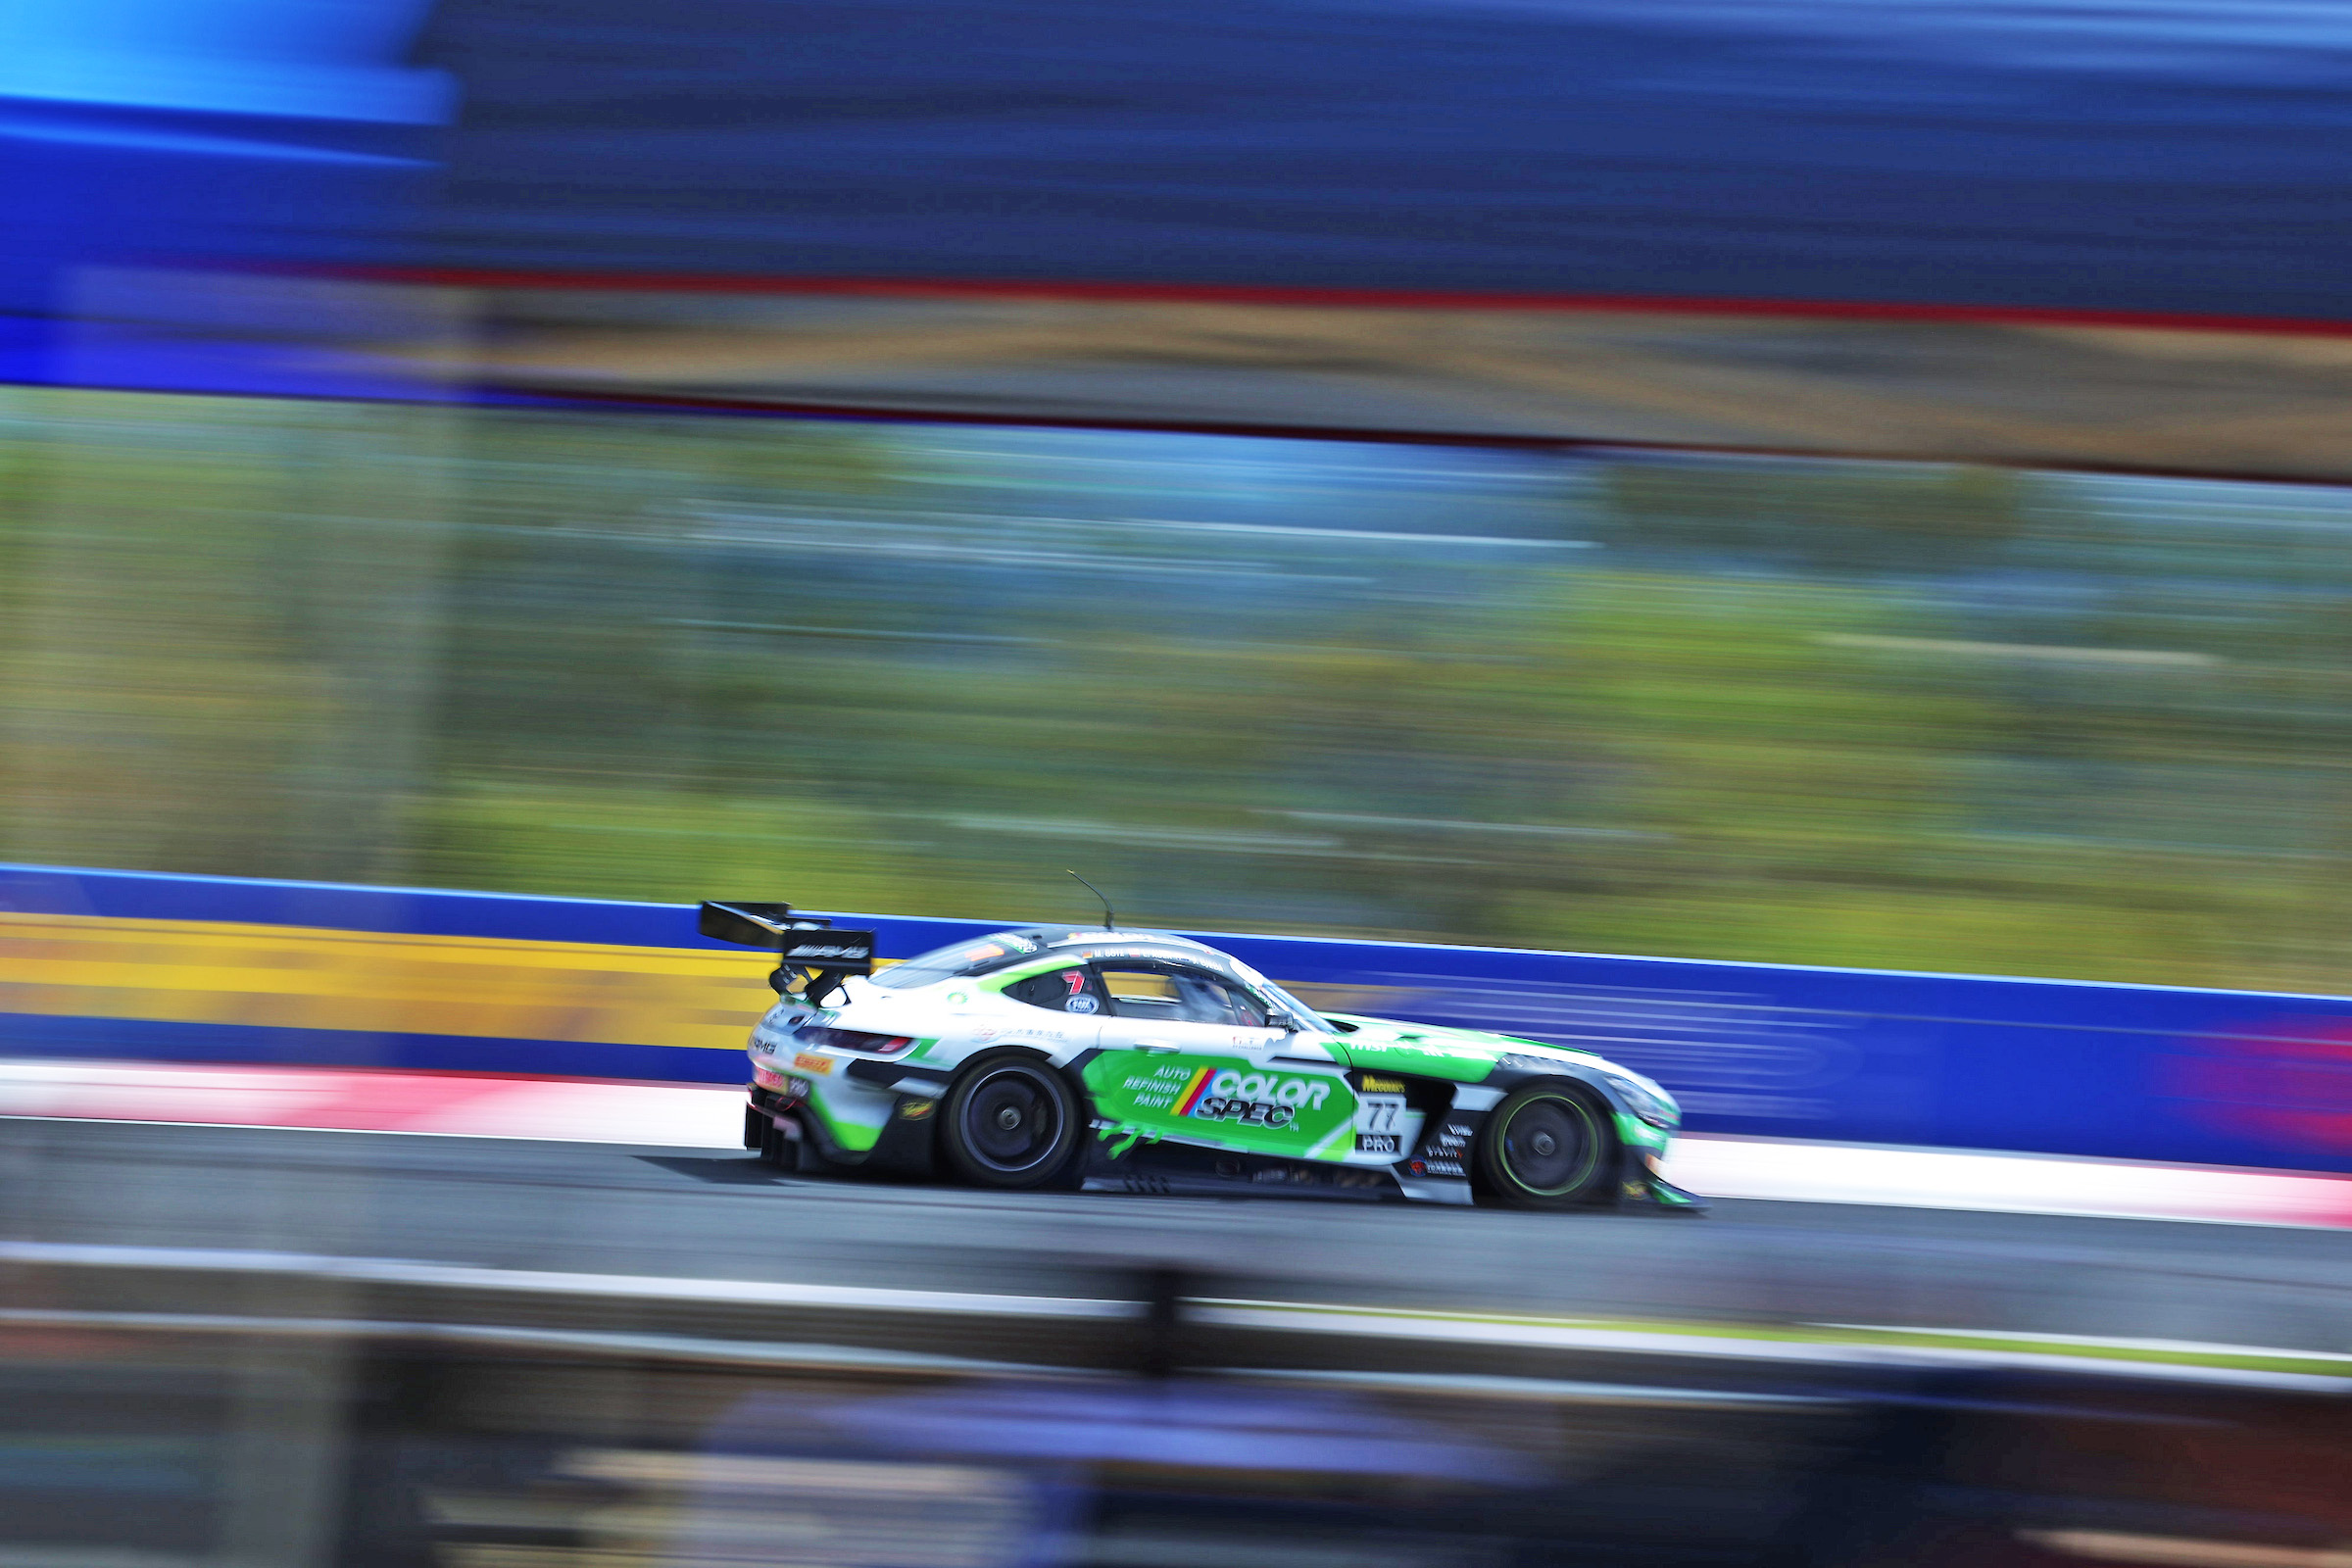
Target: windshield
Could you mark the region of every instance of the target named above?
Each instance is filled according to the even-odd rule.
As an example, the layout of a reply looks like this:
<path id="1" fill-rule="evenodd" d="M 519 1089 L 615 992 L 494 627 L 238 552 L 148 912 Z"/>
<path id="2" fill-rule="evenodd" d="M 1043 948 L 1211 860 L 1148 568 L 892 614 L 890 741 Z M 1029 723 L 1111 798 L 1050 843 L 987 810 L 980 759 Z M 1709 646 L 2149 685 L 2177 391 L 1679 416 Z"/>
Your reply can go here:
<path id="1" fill-rule="evenodd" d="M 1255 988 L 1266 998 L 1291 1014 L 1302 1031 L 1335 1034 L 1340 1032 L 1318 1013 L 1248 965 L 1228 956 L 1227 961 L 1236 973 Z"/>
<path id="2" fill-rule="evenodd" d="M 997 970 L 1044 949 L 1040 934 L 1007 931 L 953 943 L 881 969 L 870 977 L 872 985 L 893 989 L 914 989 L 952 978 Z M 1212 967 L 1226 967 L 1294 1019 L 1300 1031 L 1329 1034 L 1340 1032 L 1315 1011 L 1248 965 L 1221 953 L 1182 939 L 1150 938 L 1148 948 L 1133 950 L 1137 956 L 1180 958 L 1186 961 L 1214 960 Z M 1117 943 L 1120 932 L 1080 933 L 1092 943 Z M 1190 953 L 1162 953 L 1155 950 L 1171 946 L 1198 950 Z M 1090 958 L 1101 956 L 1090 945 L 1079 956 Z"/>

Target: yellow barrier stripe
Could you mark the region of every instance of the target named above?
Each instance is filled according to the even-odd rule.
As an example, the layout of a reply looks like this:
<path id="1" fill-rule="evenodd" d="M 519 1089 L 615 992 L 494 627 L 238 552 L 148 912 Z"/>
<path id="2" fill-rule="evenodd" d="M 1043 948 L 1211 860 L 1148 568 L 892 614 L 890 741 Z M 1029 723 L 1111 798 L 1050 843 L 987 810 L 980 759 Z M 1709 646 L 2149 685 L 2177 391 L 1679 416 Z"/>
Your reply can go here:
<path id="1" fill-rule="evenodd" d="M 516 1038 L 741 1051 L 753 1022 L 771 1001 L 759 955 L 626 946 L 345 931 L 255 924 L 0 913 L 0 1012 L 387 1033 Z"/>

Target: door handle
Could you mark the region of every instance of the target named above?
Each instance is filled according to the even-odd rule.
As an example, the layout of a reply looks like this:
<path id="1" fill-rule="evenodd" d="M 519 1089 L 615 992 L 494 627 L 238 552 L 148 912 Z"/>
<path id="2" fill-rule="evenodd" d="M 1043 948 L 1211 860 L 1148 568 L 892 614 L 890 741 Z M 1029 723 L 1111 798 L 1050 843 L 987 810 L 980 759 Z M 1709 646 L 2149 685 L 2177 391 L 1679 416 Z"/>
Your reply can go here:
<path id="1" fill-rule="evenodd" d="M 1139 1041 L 1136 1046 L 1137 1050 L 1147 1054 L 1175 1054 L 1182 1048 L 1160 1041 Z"/>

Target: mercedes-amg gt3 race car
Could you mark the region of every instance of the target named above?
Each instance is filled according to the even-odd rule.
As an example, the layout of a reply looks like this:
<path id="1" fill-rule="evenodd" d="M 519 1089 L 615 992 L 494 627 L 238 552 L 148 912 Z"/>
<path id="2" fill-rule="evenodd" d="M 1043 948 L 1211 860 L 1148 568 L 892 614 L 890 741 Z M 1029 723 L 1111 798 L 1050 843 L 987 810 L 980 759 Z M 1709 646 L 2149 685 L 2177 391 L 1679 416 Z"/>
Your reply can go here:
<path id="1" fill-rule="evenodd" d="M 1704 1205 L 1659 1177 L 1657 1165 L 1681 1120 L 1675 1101 L 1654 1082 L 1593 1054 L 1495 1034 L 1316 1011 L 1234 957 L 1188 938 L 1139 930 L 1029 927 L 957 943 L 876 970 L 872 933 L 838 930 L 778 904 L 705 904 L 703 934 L 775 952 L 778 1000 L 754 1029 L 745 1143 L 769 1162 L 811 1173 L 858 1168 L 920 1176 L 951 1173 L 978 1186 L 1227 1195 L 1248 1190 L 1557 1209 L 1615 1202 L 1689 1210 Z"/>

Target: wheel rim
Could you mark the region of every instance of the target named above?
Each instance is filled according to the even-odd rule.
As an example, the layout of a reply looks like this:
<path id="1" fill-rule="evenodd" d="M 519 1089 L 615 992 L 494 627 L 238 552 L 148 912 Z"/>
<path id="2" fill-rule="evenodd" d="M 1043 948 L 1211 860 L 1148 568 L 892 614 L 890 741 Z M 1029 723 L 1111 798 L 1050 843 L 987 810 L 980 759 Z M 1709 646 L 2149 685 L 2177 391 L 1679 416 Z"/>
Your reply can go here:
<path id="1" fill-rule="evenodd" d="M 961 1130 L 965 1146 L 976 1160 L 993 1169 L 1010 1174 L 1030 1169 L 1049 1156 L 1059 1142 L 1064 1113 L 1058 1098 L 1033 1068 L 1006 1067 L 983 1076 L 965 1097 Z"/>
<path id="2" fill-rule="evenodd" d="M 1508 1177 L 1525 1191 L 1538 1196 L 1554 1197 L 1573 1192 L 1591 1179 L 1599 1147 L 1589 1110 L 1579 1102 L 1565 1095 L 1536 1098 L 1520 1105 L 1500 1132 L 1501 1164 Z"/>

